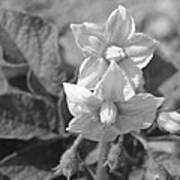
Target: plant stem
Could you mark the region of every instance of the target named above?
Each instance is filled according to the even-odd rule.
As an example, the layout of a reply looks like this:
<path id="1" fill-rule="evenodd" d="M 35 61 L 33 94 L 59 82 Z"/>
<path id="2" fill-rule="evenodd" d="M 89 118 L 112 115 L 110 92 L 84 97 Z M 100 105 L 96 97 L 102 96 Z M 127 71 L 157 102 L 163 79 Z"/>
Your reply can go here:
<path id="1" fill-rule="evenodd" d="M 148 141 L 173 141 L 180 142 L 180 136 L 176 135 L 163 135 L 161 136 L 154 137 L 150 137 L 149 136 Z"/>
<path id="2" fill-rule="evenodd" d="M 105 166 L 104 165 L 105 162 L 110 148 L 110 142 L 106 142 L 105 140 L 105 136 L 103 133 L 103 135 L 100 142 L 99 141 L 100 150 L 98 162 L 98 165 L 96 175 L 96 180 L 107 180 L 108 178 L 108 176 L 106 172 L 107 171 L 107 167 Z"/>
<path id="3" fill-rule="evenodd" d="M 131 134 L 132 135 L 138 140 L 139 140 L 144 147 L 145 150 L 148 150 L 148 143 L 146 139 L 145 140 L 145 136 L 144 138 L 141 134 L 134 131 L 132 131 Z"/>
<path id="4" fill-rule="evenodd" d="M 77 149 L 80 144 L 83 140 L 84 139 L 82 135 L 81 134 L 79 135 L 78 136 L 73 143 L 72 148 Z"/>

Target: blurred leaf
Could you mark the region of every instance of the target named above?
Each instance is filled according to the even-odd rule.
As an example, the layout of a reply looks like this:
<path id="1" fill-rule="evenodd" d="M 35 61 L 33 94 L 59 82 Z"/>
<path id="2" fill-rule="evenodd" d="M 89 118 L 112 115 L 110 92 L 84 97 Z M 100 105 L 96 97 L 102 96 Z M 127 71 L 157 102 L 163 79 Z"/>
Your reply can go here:
<path id="1" fill-rule="evenodd" d="M 172 153 L 175 153 L 177 147 L 177 143 L 171 140 L 170 141 L 166 140 L 167 141 L 159 140 L 155 140 L 153 141 L 149 141 L 148 143 L 148 147 L 154 151 L 163 152 L 170 153 L 174 154 Z"/>
<path id="2" fill-rule="evenodd" d="M 3 72 L 1 66 L 0 68 L 0 94 L 1 94 L 5 93 L 8 89 L 8 82 Z"/>
<path id="3" fill-rule="evenodd" d="M 160 95 L 159 90 L 158 92 L 158 87 L 164 82 L 177 71 L 176 70 L 170 63 L 166 62 L 162 59 L 162 57 L 157 54 L 156 53 L 153 59 L 149 64 L 144 70 L 145 86 L 146 90 L 150 92 L 155 94 L 156 95 Z"/>
<path id="4" fill-rule="evenodd" d="M 63 142 L 64 140 L 48 140 L 44 141 L 38 141 L 30 146 L 27 147 L 19 151 L 8 156 L 2 160 L 0 162 L 0 177 L 2 176 L 1 175 L 7 178 L 7 180 L 50 180 L 52 176 L 53 178 L 53 173 L 52 168 L 55 167 L 58 161 L 60 154 L 64 151 Z"/>
<path id="5" fill-rule="evenodd" d="M 145 165 L 146 169 L 146 171 L 144 175 L 144 179 L 147 180 L 172 180 L 172 177 L 168 171 L 166 171 L 170 169 L 166 169 L 164 165 L 162 164 L 161 164 L 155 160 L 150 156 Z"/>
<path id="6" fill-rule="evenodd" d="M 128 180 L 144 180 L 144 176 L 145 170 L 143 169 L 136 169 L 134 170 L 130 173 L 129 178 Z"/>
<path id="7" fill-rule="evenodd" d="M 173 176 L 177 176 L 180 177 L 180 173 L 179 169 L 180 165 L 180 161 L 179 157 L 175 156 L 177 155 L 165 153 L 159 152 L 155 152 L 154 155 L 155 161 L 159 164 L 163 166 L 167 171 L 168 169 L 169 174 Z"/>
<path id="8" fill-rule="evenodd" d="M 166 100 L 164 105 L 165 109 L 169 109 L 174 110 L 180 108 L 180 81 L 179 83 L 180 73 L 178 72 L 176 73 L 171 77 L 166 80 L 163 84 L 159 86 L 159 90 L 163 95 L 164 97 L 165 95 Z"/>
<path id="9" fill-rule="evenodd" d="M 159 91 L 165 96 L 167 97 L 172 95 L 171 94 L 175 91 L 176 91 L 177 88 L 180 87 L 180 83 L 179 81 L 180 77 L 180 73 L 178 72 L 176 73 L 166 81 L 159 87 Z"/>
<path id="10" fill-rule="evenodd" d="M 29 140 L 12 139 L 0 139 L 0 160 L 1 160 L 5 157 L 26 147 L 37 141 L 37 138 L 33 138 Z"/>
<path id="11" fill-rule="evenodd" d="M 56 133 L 60 133 L 59 131 L 60 127 L 59 122 L 60 121 L 57 116 L 56 109 L 56 107 L 48 102 L 48 101 L 38 97 L 34 97 L 27 93 L 23 93 L 18 91 L 19 92 L 9 93 L 0 96 L 0 137 L 3 138 L 16 138 L 25 139 L 30 138 L 35 136 L 44 138 L 47 136 L 54 136 L 56 131 Z"/>
<path id="12" fill-rule="evenodd" d="M 0 94 L 2 94 L 6 92 L 8 89 L 8 85 L 9 87 L 8 82 L 4 74 L 4 72 L 1 66 L 0 67 Z M 2 50 L 0 46 L 0 65 L 3 59 L 2 56 Z"/>
<path id="13" fill-rule="evenodd" d="M 41 84 L 45 87 L 48 92 L 57 95 L 60 89 L 60 70 L 61 60 L 58 53 L 58 31 L 56 27 L 49 24 L 37 17 L 28 15 L 26 14 L 4 9 L 1 9 L 0 14 L 0 45 L 1 43 L 3 53 L 4 65 L 8 67 L 12 67 L 23 66 L 28 65 L 30 70 L 35 74 L 39 80 Z"/>
<path id="14" fill-rule="evenodd" d="M 170 169 L 166 169 L 165 166 L 156 161 L 150 157 L 146 160 L 146 161 L 142 168 L 138 168 L 140 169 L 135 169 L 130 173 L 129 180 L 173 180 L 173 178 L 167 170 L 169 170 Z"/>

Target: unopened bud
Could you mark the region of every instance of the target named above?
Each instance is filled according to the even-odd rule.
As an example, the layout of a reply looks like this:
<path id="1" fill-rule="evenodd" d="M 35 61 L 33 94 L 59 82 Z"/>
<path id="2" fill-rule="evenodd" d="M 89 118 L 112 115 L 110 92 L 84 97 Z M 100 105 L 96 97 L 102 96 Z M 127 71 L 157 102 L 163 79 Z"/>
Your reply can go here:
<path id="1" fill-rule="evenodd" d="M 55 168 L 54 167 L 55 173 L 55 175 L 63 175 L 68 179 L 66 180 L 70 180 L 71 176 L 75 174 L 79 169 L 80 159 L 77 153 L 77 150 L 75 148 L 71 148 L 64 152 L 64 153 L 61 157 L 59 165 Z"/>
<path id="2" fill-rule="evenodd" d="M 107 159 L 104 165 L 107 165 L 109 167 L 110 171 L 113 171 L 118 168 L 120 159 L 120 156 L 122 152 L 121 146 L 117 143 L 118 144 L 113 144 L 111 147 L 107 157 Z"/>
<path id="3" fill-rule="evenodd" d="M 164 112 L 160 113 L 159 117 L 158 117 L 157 121 L 160 127 L 161 127 L 167 131 L 171 133 L 175 133 L 180 132 L 180 113 L 176 112 L 177 111 L 173 111 L 171 112 Z"/>

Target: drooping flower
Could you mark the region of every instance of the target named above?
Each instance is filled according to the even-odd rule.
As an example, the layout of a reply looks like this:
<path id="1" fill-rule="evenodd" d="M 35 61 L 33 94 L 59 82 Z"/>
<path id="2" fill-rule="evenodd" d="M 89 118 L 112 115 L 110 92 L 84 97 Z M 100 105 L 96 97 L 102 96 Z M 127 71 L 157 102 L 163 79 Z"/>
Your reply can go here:
<path id="1" fill-rule="evenodd" d="M 69 124 L 68 130 L 77 133 L 81 134 L 89 139 L 96 141 L 99 141 L 104 134 L 106 141 L 110 141 L 114 139 L 117 135 L 127 133 L 132 130 L 136 130 L 148 128 L 152 123 L 155 118 L 156 109 L 161 105 L 163 99 L 155 97 L 148 93 L 143 93 L 135 95 L 134 91 L 128 80 L 122 75 L 118 65 L 112 60 L 111 64 L 101 80 L 97 85 L 93 92 L 81 86 L 68 83 L 64 83 L 64 87 L 67 99 L 68 106 L 71 113 L 74 117 Z M 120 80 L 119 84 L 115 83 Z"/>
<path id="2" fill-rule="evenodd" d="M 141 69 L 145 67 L 150 61 L 157 46 L 157 41 L 146 35 L 142 33 L 135 33 L 135 25 L 134 21 L 132 17 L 124 7 L 120 5 L 117 9 L 112 12 L 105 23 L 106 24 L 100 24 L 88 23 L 86 22 L 82 24 L 72 24 L 71 27 L 77 44 L 87 57 L 83 62 L 80 67 L 78 80 L 78 84 L 89 89 L 93 89 L 101 78 L 107 69 L 109 65 L 112 60 L 116 62 L 120 66 L 122 71 L 126 74 L 130 81 L 132 86 L 136 89 L 143 81 Z"/>

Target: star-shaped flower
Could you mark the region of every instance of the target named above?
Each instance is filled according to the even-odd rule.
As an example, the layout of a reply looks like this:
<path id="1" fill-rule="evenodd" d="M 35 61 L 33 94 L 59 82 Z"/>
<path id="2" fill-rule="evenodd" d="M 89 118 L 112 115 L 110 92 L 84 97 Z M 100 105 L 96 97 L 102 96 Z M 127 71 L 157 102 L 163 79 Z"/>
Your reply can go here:
<path id="1" fill-rule="evenodd" d="M 81 86 L 68 83 L 64 83 L 64 87 L 67 99 L 68 106 L 71 113 L 74 117 L 69 124 L 68 130 L 73 132 L 82 134 L 87 138 L 95 141 L 99 141 L 104 134 L 106 141 L 110 141 L 116 138 L 117 135 L 127 133 L 132 130 L 136 130 L 148 128 L 152 123 L 155 118 L 156 110 L 161 104 L 164 98 L 158 98 L 148 93 L 143 93 L 135 95 L 134 91 L 129 82 L 121 72 L 118 65 L 112 60 L 111 64 L 101 80 L 97 85 L 93 92 Z M 118 85 L 114 79 L 114 76 L 120 82 Z"/>
<path id="2" fill-rule="evenodd" d="M 74 24 L 71 25 L 72 31 L 75 37 L 76 43 L 86 56 L 86 58 L 83 62 L 80 67 L 78 80 L 78 84 L 89 89 L 93 89 L 101 78 L 107 69 L 109 65 L 112 60 L 116 62 L 119 65 L 131 82 L 131 83 L 135 90 L 143 81 L 141 69 L 145 67 L 150 61 L 152 59 L 153 53 L 157 47 L 158 42 L 150 37 L 142 33 L 135 33 L 135 25 L 134 21 L 132 17 L 124 7 L 120 5 L 117 9 L 112 12 L 105 23 L 106 24 L 96 24 L 92 23 Z"/>

